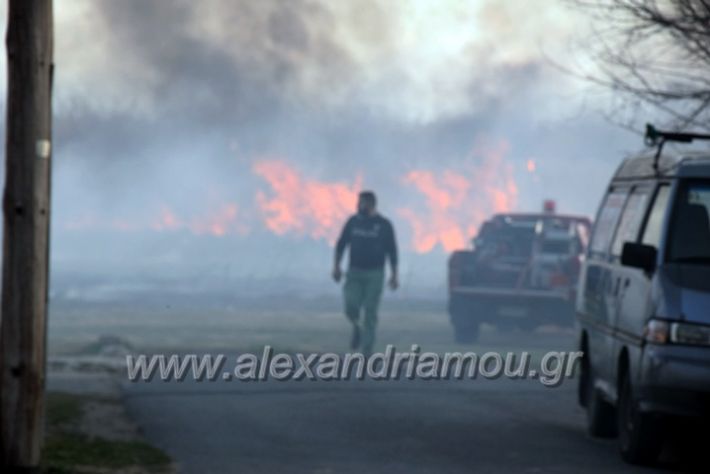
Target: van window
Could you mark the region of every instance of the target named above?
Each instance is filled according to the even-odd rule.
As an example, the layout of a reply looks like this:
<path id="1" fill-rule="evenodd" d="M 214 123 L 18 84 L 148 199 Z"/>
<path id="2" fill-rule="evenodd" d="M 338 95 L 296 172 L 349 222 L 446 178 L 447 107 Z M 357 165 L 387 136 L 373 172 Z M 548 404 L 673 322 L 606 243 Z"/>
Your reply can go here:
<path id="1" fill-rule="evenodd" d="M 616 227 L 627 194 L 627 190 L 613 190 L 607 195 L 594 228 L 593 236 L 590 247 L 590 253 L 606 254 Z"/>
<path id="2" fill-rule="evenodd" d="M 620 223 L 613 242 L 611 254 L 617 257 L 621 255 L 624 242 L 636 242 L 648 200 L 649 190 L 636 188 L 632 193 L 627 202 L 621 217 Z"/>
<path id="3" fill-rule="evenodd" d="M 670 186 L 666 184 L 662 184 L 658 189 L 653 206 L 651 210 L 643 233 L 642 243 L 659 248 L 663 221 L 668 203 L 670 192 Z"/>
<path id="4" fill-rule="evenodd" d="M 710 201 L 710 180 L 694 180 L 686 183 L 682 186 L 674 211 L 669 248 L 669 261 L 673 262 L 710 265 L 710 223 L 709 219 Z"/>

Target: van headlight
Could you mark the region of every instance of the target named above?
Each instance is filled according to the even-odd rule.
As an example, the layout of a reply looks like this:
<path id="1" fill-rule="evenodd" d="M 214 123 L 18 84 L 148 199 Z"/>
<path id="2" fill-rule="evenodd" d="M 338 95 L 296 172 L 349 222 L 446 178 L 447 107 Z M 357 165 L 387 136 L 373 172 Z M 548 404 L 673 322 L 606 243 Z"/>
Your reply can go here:
<path id="1" fill-rule="evenodd" d="M 699 345 L 710 346 L 710 326 L 697 324 L 679 323 L 675 322 L 670 324 L 670 340 L 672 343 L 693 345 Z"/>
<path id="2" fill-rule="evenodd" d="M 650 319 L 648 322 L 644 331 L 644 339 L 646 342 L 658 344 L 665 344 L 669 342 L 670 337 L 670 326 L 668 322 L 656 319 Z"/>
<path id="3" fill-rule="evenodd" d="M 681 322 L 672 322 L 656 319 L 651 319 L 647 324 L 644 333 L 644 338 L 646 342 L 657 344 L 665 344 L 669 343 L 676 344 L 691 345 L 710 346 L 710 326 L 706 325 Z"/>

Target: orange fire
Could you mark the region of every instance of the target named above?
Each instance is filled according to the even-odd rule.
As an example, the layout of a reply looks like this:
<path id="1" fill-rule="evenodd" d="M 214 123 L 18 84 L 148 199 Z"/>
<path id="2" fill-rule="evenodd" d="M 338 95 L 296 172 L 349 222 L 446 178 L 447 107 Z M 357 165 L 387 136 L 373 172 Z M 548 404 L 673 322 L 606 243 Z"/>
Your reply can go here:
<path id="1" fill-rule="evenodd" d="M 64 228 L 68 230 L 79 230 L 87 228 L 131 232 L 151 230 L 163 232 L 186 231 L 199 235 L 225 236 L 244 235 L 250 232 L 256 216 L 266 229 L 278 235 L 306 236 L 333 244 L 347 217 L 354 212 L 358 194 L 362 186 L 362 176 L 357 176 L 351 183 L 339 181 L 327 182 L 308 177 L 285 161 L 276 159 L 266 159 L 253 162 L 252 173 L 264 180 L 269 189 L 257 190 L 255 197 L 257 208 L 255 213 L 244 213 L 236 203 L 214 197 L 209 211 L 194 215 L 179 214 L 167 206 L 162 206 L 157 215 L 152 218 L 130 220 L 122 219 L 103 219 L 90 215 L 65 223 Z M 438 246 L 449 252 L 466 247 L 468 239 L 474 235 L 481 223 L 493 213 L 510 211 L 516 206 L 518 194 L 512 168 L 505 159 L 509 146 L 506 141 L 477 145 L 470 155 L 470 165 L 455 169 L 451 168 L 434 171 L 426 169 L 415 169 L 393 178 L 403 184 L 400 194 L 413 204 L 397 209 L 398 215 L 409 224 L 409 229 L 403 229 L 402 236 L 411 235 L 411 244 L 402 246 L 411 248 L 420 253 L 430 252 Z M 531 159 L 526 164 L 527 170 L 535 167 Z"/>
<path id="2" fill-rule="evenodd" d="M 530 173 L 534 173 L 536 170 L 536 163 L 534 160 L 530 159 L 528 159 L 526 163 L 526 167 L 528 172 Z"/>
<path id="3" fill-rule="evenodd" d="M 162 232 L 186 230 L 198 235 L 209 235 L 220 237 L 227 235 L 245 235 L 250 231 L 247 224 L 239 220 L 238 206 L 233 203 L 227 203 L 216 208 L 217 209 L 204 215 L 200 215 L 187 219 L 181 218 L 167 206 L 163 206 L 157 218 L 131 221 L 123 218 L 116 218 L 108 220 L 101 219 L 91 215 L 86 215 L 80 218 L 69 221 L 63 227 L 67 230 L 97 229 L 102 230 L 124 232 L 137 232 L 149 230 Z"/>
<path id="4" fill-rule="evenodd" d="M 220 237 L 233 233 L 244 233 L 247 229 L 242 225 L 238 225 L 236 221 L 238 214 L 238 206 L 233 203 L 229 203 L 222 206 L 212 213 L 204 217 L 197 218 L 191 222 L 190 228 L 193 233 L 200 235 L 205 234 L 209 234 Z"/>
<path id="5" fill-rule="evenodd" d="M 428 214 L 418 213 L 411 209 L 407 208 L 400 209 L 400 215 L 408 221 L 412 227 L 414 248 L 419 252 L 428 253 L 439 241 L 446 249 L 455 248 L 460 248 L 464 246 L 465 238 L 460 226 L 453 213 L 462 206 L 471 184 L 466 178 L 446 169 L 438 179 L 431 171 L 415 170 L 407 174 L 403 180 L 406 184 L 412 184 L 427 200 Z"/>
<path id="6" fill-rule="evenodd" d="M 257 202 L 267 228 L 279 235 L 290 233 L 309 236 L 315 239 L 324 239 L 331 243 L 335 241 L 345 219 L 354 212 L 362 179 L 358 176 L 352 186 L 339 182 L 328 183 L 302 177 L 300 173 L 282 160 L 262 160 L 254 163 L 253 172 L 267 181 L 272 191 L 271 196 L 262 191 L 257 191 Z"/>
<path id="7" fill-rule="evenodd" d="M 502 141 L 492 146 L 484 145 L 477 146 L 473 151 L 471 159 L 480 162 L 462 175 L 448 168 L 439 174 L 424 170 L 412 170 L 403 179 L 404 183 L 414 187 L 425 199 L 427 212 L 423 213 L 407 208 L 399 209 L 399 215 L 409 222 L 413 232 L 413 248 L 420 253 L 428 253 L 439 244 L 448 252 L 466 247 L 466 240 L 474 235 L 479 225 L 493 213 L 510 211 L 516 205 L 518 191 L 513 176 L 512 167 L 505 162 L 505 155 L 509 148 L 508 142 Z"/>
<path id="8" fill-rule="evenodd" d="M 176 230 L 182 228 L 184 224 L 180 220 L 169 208 L 163 206 L 160 217 L 154 222 L 151 227 L 155 230 L 161 231 L 164 230 Z"/>

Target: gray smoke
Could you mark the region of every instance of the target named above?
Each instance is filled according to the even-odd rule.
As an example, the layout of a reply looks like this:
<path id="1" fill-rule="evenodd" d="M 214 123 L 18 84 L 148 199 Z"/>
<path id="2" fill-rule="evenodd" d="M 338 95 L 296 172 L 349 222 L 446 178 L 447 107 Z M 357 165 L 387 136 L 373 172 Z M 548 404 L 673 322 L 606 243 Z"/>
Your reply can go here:
<path id="1" fill-rule="evenodd" d="M 520 6 L 520 2 L 479 2 L 452 28 L 477 30 L 452 54 L 446 53 L 447 27 L 439 25 L 441 36 L 427 31 L 430 19 L 412 14 L 409 4 L 372 0 L 354 2 L 215 0 L 197 2 L 186 0 L 98 0 L 57 4 L 57 72 L 55 102 L 55 157 L 53 250 L 56 270 L 134 273 L 211 272 L 218 265 L 217 275 L 294 276 L 327 273 L 331 249 L 323 242 L 296 235 L 274 236 L 259 224 L 254 195 L 265 183 L 250 171 L 253 159 L 278 156 L 311 178 L 352 183 L 361 172 L 365 186 L 378 190 L 384 211 L 391 215 L 403 202 L 400 179 L 408 170 L 421 168 L 433 170 L 471 165 L 471 149 L 480 137 L 510 142 L 509 162 L 521 168 L 529 158 L 537 162 L 539 183 L 520 181 L 519 209 L 537 211 L 544 196 L 556 199 L 562 211 L 592 214 L 602 189 L 624 151 L 635 149 L 641 140 L 613 128 L 592 109 L 583 109 L 585 89 L 545 61 L 544 42 L 565 42 L 571 27 L 559 21 L 559 6 Z M 123 221 L 154 215 L 165 205 L 191 215 L 227 201 L 235 201 L 254 229 L 248 236 L 209 237 L 167 232 L 119 233 L 104 229 L 69 230 L 65 224 L 90 214 Z M 410 268 L 424 282 L 442 284 L 446 253 L 440 249 L 424 257 L 408 256 Z M 405 222 L 397 222 L 402 246 L 407 253 L 411 231 Z"/>

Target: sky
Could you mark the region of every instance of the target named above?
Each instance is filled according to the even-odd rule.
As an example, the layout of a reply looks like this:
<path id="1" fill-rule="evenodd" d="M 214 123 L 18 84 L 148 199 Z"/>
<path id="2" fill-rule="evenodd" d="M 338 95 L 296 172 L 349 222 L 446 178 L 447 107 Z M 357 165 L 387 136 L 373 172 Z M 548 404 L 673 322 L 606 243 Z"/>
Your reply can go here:
<path id="1" fill-rule="evenodd" d="M 405 1 L 245 0 L 56 0 L 52 251 L 54 272 L 119 273 L 130 275 L 213 275 L 238 278 L 285 278 L 321 281 L 329 272 L 333 244 L 361 189 L 372 189 L 379 195 L 380 211 L 394 222 L 402 254 L 403 272 L 413 284 L 443 284 L 447 254 L 468 244 L 481 222 L 495 212 L 540 210 L 544 199 L 555 199 L 559 212 L 593 216 L 605 184 L 623 156 L 641 147 L 641 138 L 609 123 L 603 115 L 612 98 L 562 70 L 590 66 L 584 47 L 590 21 L 561 0 L 409 0 Z"/>

